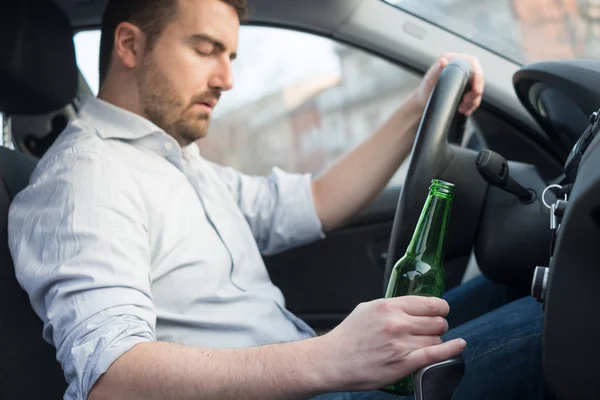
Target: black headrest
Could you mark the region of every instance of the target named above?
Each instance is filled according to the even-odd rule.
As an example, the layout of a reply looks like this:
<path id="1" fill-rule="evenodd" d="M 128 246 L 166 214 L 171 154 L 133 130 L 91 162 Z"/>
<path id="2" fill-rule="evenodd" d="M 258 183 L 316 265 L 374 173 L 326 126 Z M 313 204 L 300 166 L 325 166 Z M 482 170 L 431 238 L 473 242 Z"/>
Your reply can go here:
<path id="1" fill-rule="evenodd" d="M 72 32 L 68 18 L 58 6 L 47 1 L 0 0 L 0 24 L 2 28 L 0 34 L 0 112 L 12 114 L 43 114 L 60 109 L 73 100 L 77 93 L 78 75 Z"/>

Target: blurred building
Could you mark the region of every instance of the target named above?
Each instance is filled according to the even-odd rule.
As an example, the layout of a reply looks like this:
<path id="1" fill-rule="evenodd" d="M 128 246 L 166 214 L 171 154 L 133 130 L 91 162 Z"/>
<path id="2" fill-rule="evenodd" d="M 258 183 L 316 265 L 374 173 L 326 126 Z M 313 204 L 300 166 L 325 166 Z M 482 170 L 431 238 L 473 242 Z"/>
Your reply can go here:
<path id="1" fill-rule="evenodd" d="M 262 97 L 257 101 L 236 109 L 212 122 L 209 139 L 200 141 L 201 150 L 206 157 L 219 163 L 232 166 L 247 173 L 265 175 L 275 165 L 285 170 L 318 173 L 343 153 L 361 142 L 378 128 L 418 85 L 420 78 L 399 67 L 359 50 L 346 46 L 336 46 L 335 51 L 340 60 L 341 76 L 315 76 Z"/>
<path id="2" fill-rule="evenodd" d="M 518 62 L 527 63 L 543 60 L 582 58 L 599 58 L 600 16 L 600 0 L 438 0 L 420 1 L 406 0 L 402 2 L 422 11 L 422 15 L 431 16 L 435 22 L 488 47 Z M 434 14 L 431 9 L 437 10 Z"/>
<path id="3" fill-rule="evenodd" d="M 273 91 L 256 96 L 258 100 L 233 109 L 212 122 L 209 138 L 200 141 L 201 150 L 207 158 L 222 164 L 229 165 L 247 173 L 265 175 L 274 165 L 289 171 L 318 173 L 344 153 L 361 142 L 377 129 L 418 85 L 420 78 L 402 68 L 374 56 L 347 46 L 333 45 L 332 49 L 339 61 L 339 75 L 316 74 Z M 598 58 L 600 54 L 600 0 L 397 0 L 399 5 L 469 39 L 520 63 L 528 63 L 541 60 L 579 58 Z M 253 31 L 253 42 L 268 40 L 270 32 Z M 262 64 L 261 56 L 254 60 L 247 60 L 253 69 Z"/>

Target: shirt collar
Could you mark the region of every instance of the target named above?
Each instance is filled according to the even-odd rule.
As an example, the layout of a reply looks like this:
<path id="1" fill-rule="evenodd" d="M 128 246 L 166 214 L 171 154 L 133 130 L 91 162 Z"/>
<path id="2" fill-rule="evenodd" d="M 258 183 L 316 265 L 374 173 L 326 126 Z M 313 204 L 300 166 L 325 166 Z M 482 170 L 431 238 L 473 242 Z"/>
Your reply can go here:
<path id="1" fill-rule="evenodd" d="M 182 152 L 184 157 L 190 160 L 194 160 L 201 159 L 201 156 L 199 146 L 195 143 L 190 143 L 192 144 L 186 146 L 182 148 Z"/>
<path id="2" fill-rule="evenodd" d="M 127 139 L 132 140 L 139 139 L 152 134 L 158 133 L 162 133 L 166 135 L 166 132 L 147 119 L 139 115 L 116 106 L 96 97 L 90 96 L 85 96 L 82 107 L 79 112 L 79 117 L 86 121 L 97 131 L 98 135 L 104 139 L 114 138 L 115 139 Z"/>
<path id="3" fill-rule="evenodd" d="M 149 138 L 150 142 L 146 140 L 141 142 L 146 142 L 146 147 L 150 147 L 168 157 L 176 155 L 178 160 L 183 154 L 188 159 L 192 160 L 201 158 L 199 148 L 195 142 L 181 148 L 177 141 L 156 125 L 147 119 L 141 116 L 114 105 L 96 97 L 86 95 L 83 99 L 82 106 L 79 112 L 79 117 L 88 123 L 97 133 L 102 139 L 115 139 L 136 140 L 144 138 L 154 134 L 164 137 L 164 141 L 159 144 Z"/>

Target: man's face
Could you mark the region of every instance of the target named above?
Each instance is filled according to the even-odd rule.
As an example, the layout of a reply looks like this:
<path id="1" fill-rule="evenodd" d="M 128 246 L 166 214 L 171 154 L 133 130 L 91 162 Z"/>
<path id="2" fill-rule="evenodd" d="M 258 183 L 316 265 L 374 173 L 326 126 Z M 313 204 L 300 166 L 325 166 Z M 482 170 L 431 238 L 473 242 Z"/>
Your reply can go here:
<path id="1" fill-rule="evenodd" d="M 145 54 L 137 74 L 141 108 L 146 117 L 173 137 L 183 146 L 207 135 L 211 114 L 222 92 L 231 89 L 233 84 L 231 66 L 237 47 L 239 24 L 239 18 L 234 8 L 220 0 L 179 0 L 176 16 L 165 28 L 158 38 L 153 49 Z"/>

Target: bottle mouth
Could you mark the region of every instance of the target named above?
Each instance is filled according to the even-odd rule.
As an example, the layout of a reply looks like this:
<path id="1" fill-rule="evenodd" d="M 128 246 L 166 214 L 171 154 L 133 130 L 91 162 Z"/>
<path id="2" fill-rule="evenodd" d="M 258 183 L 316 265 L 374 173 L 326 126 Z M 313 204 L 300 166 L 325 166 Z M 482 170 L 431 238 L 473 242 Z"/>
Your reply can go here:
<path id="1" fill-rule="evenodd" d="M 454 196 L 455 190 L 455 185 L 452 183 L 436 179 L 431 180 L 430 192 L 434 193 L 445 194 L 449 196 Z"/>

